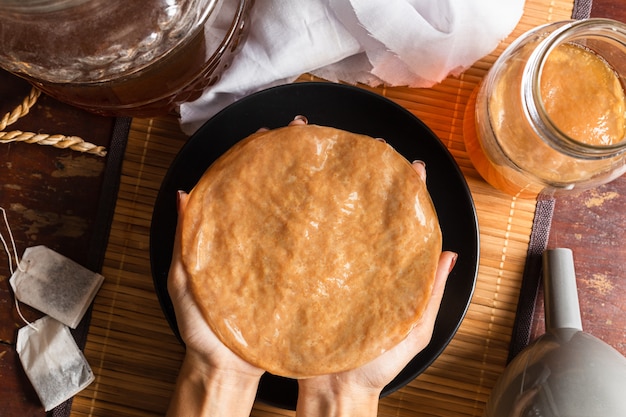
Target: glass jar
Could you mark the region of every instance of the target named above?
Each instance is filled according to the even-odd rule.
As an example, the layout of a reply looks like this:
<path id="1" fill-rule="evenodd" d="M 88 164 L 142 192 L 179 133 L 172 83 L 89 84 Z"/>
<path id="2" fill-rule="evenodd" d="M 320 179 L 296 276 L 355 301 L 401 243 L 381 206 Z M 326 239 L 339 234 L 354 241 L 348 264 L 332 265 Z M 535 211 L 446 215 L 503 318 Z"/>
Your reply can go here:
<path id="1" fill-rule="evenodd" d="M 466 115 L 464 133 L 467 151 L 474 166 L 487 182 L 504 192 L 524 198 L 535 198 L 539 193 L 552 194 L 588 189 L 615 179 L 626 171 L 626 102 L 624 85 L 626 73 L 626 24 L 607 19 L 587 19 L 548 24 L 531 30 L 512 43 L 495 62 L 473 98 Z"/>
<path id="2" fill-rule="evenodd" d="M 0 0 L 0 66 L 32 83 L 46 93 L 60 100 L 93 112 L 106 115 L 147 116 L 162 114 L 175 110 L 178 104 L 198 97 L 204 89 L 214 84 L 230 63 L 245 35 L 246 18 L 254 0 Z"/>

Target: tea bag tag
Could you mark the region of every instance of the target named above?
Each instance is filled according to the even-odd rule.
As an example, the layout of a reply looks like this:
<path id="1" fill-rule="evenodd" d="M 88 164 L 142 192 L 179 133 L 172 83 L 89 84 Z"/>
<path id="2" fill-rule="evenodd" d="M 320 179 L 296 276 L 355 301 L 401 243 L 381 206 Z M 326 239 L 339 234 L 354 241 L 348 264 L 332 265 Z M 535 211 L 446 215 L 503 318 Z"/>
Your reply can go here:
<path id="1" fill-rule="evenodd" d="M 18 331 L 16 349 L 25 372 L 34 388 L 46 411 L 50 410 L 72 397 L 91 383 L 95 378 L 93 372 L 71 334 L 67 326 L 49 316 L 45 316 L 33 323 L 37 330 L 29 326 L 25 326 Z"/>
<path id="2" fill-rule="evenodd" d="M 102 275 L 91 271 L 62 255 L 44 246 L 34 246 L 26 249 L 18 268 L 10 279 L 11 286 L 18 300 L 54 318 L 72 328 L 76 328 L 96 294 L 104 279 Z"/>

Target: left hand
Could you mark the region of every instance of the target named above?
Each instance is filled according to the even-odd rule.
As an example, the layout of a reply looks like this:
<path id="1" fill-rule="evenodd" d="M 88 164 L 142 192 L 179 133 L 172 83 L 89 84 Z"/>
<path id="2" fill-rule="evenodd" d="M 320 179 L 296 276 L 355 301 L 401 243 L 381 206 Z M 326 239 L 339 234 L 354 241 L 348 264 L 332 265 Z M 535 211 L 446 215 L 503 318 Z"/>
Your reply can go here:
<path id="1" fill-rule="evenodd" d="M 208 325 L 201 312 L 189 288 L 189 282 L 190 278 L 185 269 L 182 261 L 181 246 L 181 223 L 189 195 L 179 190 L 178 199 L 178 222 L 171 265 L 168 277 L 168 291 L 172 300 L 181 337 L 185 343 L 188 355 L 191 354 L 196 356 L 214 369 L 256 378 L 260 378 L 264 371 L 250 364 L 228 349 L 217 337 Z"/>
<path id="2" fill-rule="evenodd" d="M 225 346 L 212 331 L 201 312 L 190 290 L 190 278 L 182 262 L 181 244 L 182 222 L 189 197 L 187 193 L 179 190 L 177 197 L 178 218 L 172 257 L 167 284 L 169 294 L 173 304 L 180 334 L 186 346 L 187 359 L 191 359 L 201 367 L 208 366 L 212 372 L 219 371 L 228 372 L 233 375 L 239 375 L 259 379 L 265 371 L 245 361 Z M 302 125 L 307 123 L 305 116 L 297 116 L 288 125 Z M 269 129 L 262 128 L 258 131 L 264 131 Z"/>

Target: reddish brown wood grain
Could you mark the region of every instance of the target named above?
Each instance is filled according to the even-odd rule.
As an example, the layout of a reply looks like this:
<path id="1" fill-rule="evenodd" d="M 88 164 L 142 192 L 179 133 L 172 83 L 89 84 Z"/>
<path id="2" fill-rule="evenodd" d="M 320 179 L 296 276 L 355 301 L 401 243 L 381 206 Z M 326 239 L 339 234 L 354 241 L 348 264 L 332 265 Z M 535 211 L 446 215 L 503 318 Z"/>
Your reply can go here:
<path id="1" fill-rule="evenodd" d="M 626 5 L 623 0 L 593 0 L 593 3 L 591 13 L 591 17 L 605 17 L 610 18 L 624 22 L 626 22 Z"/>
<path id="2" fill-rule="evenodd" d="M 586 192 L 577 197 L 557 199 L 548 248 L 566 247 L 573 249 L 582 320 L 584 330 L 605 341 L 626 355 L 626 235 L 626 177 L 621 177 L 615 181 L 592 191 Z M 544 317 L 542 292 L 540 295 L 536 311 L 532 339 L 544 332 Z"/>
<path id="3" fill-rule="evenodd" d="M 584 330 L 603 340 L 626 356 L 626 175 L 611 183 L 580 195 L 557 199 L 548 246 L 550 248 L 565 247 L 573 249 L 582 320 Z M 626 5 L 623 0 L 594 0 L 591 17 L 609 17 L 626 23 Z M 542 291 L 540 291 L 531 337 L 535 338 L 544 332 L 544 317 Z"/>
<path id="4" fill-rule="evenodd" d="M 0 144 L 0 204 L 6 211 L 20 257 L 27 246 L 45 245 L 87 267 L 91 261 L 90 245 L 94 229 L 106 158 L 40 145 L 20 143 Z M 0 417 L 37 417 L 46 415 L 35 393 L 24 373 L 15 350 L 16 330 L 24 325 L 17 313 L 9 285 L 10 270 L 4 250 L 0 248 Z M 46 96 L 41 96 L 27 115 L 7 127 L 3 131 L 18 130 L 51 134 L 75 135 L 95 144 L 108 146 L 113 126 L 113 119 L 92 115 L 60 103 Z M 0 70 L 0 117 L 13 110 L 29 93 L 30 87 L 26 82 Z M 21 305 L 21 310 L 29 321 L 37 319 L 41 314 L 25 305 Z M 0 231 L 8 240 L 8 231 L 1 220 Z"/>

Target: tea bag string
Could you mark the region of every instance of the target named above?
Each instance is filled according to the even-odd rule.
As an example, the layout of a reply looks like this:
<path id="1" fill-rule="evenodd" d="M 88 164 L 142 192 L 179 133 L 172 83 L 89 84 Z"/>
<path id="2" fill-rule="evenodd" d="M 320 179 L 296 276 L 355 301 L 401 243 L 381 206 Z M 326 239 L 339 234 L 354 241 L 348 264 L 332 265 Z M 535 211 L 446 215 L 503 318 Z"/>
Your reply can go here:
<path id="1" fill-rule="evenodd" d="M 13 261 L 13 256 L 17 267 L 19 271 L 25 272 L 25 270 L 21 264 L 19 258 L 15 242 L 9 222 L 7 217 L 6 210 L 2 207 L 0 207 L 5 225 L 8 233 L 11 245 L 13 251 L 13 255 L 4 236 L 1 232 L 0 235 L 0 239 L 2 243 L 8 258 L 9 269 L 12 276 L 14 272 Z M 36 331 L 38 331 L 37 327 L 35 326 L 25 318 L 21 311 L 17 297 L 13 297 L 15 298 L 15 304 L 18 314 L 25 324 L 32 328 Z"/>
<path id="2" fill-rule="evenodd" d="M 28 114 L 31 108 L 36 102 L 41 93 L 39 89 L 33 87 L 27 97 L 12 111 L 7 113 L 0 121 L 0 142 L 5 143 L 15 142 L 36 143 L 42 145 L 49 145 L 63 149 L 68 148 L 76 151 L 83 152 L 100 156 L 105 156 L 107 152 L 105 147 L 96 145 L 88 142 L 77 136 L 67 136 L 59 134 L 52 135 L 41 133 L 23 132 L 18 130 L 10 131 L 2 131 L 9 125 L 16 122 L 20 118 Z"/>
<path id="3" fill-rule="evenodd" d="M 9 260 L 9 265 L 10 273 L 13 274 L 14 273 L 13 262 L 13 257 L 14 257 L 17 267 L 20 271 L 25 272 L 25 270 L 20 264 L 19 258 L 15 242 L 9 222 L 7 217 L 6 210 L 2 207 L 0 207 L 5 225 L 8 233 L 12 249 L 13 249 L 13 256 L 12 254 L 4 237 L 0 232 L 0 238 L 2 241 L 4 248 Z"/>

